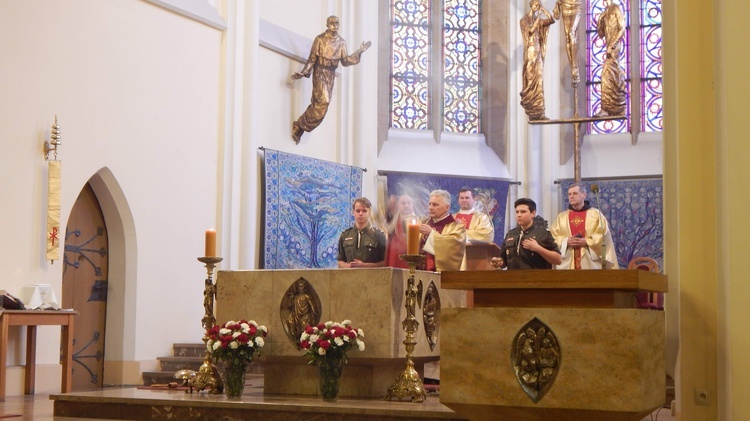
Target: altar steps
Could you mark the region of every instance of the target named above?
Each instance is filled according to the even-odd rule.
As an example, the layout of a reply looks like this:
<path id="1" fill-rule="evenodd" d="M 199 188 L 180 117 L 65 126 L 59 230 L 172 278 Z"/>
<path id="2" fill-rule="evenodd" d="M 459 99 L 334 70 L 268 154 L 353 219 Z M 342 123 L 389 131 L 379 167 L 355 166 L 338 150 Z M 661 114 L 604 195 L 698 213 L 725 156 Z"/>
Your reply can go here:
<path id="1" fill-rule="evenodd" d="M 176 381 L 173 376 L 175 372 L 185 369 L 198 371 L 204 360 L 206 346 L 202 343 L 175 343 L 173 346 L 173 356 L 158 357 L 159 365 L 159 371 L 150 371 L 142 372 L 143 386 L 161 385 Z M 254 361 L 248 368 L 248 373 L 258 374 L 262 374 L 262 361 Z M 220 368 L 218 364 L 214 363 Z"/>
<path id="2" fill-rule="evenodd" d="M 374 421 L 456 421 L 464 420 L 454 412 L 440 403 L 438 398 L 430 397 L 423 403 L 413 403 L 407 398 L 402 402 L 379 399 L 364 399 L 342 398 L 335 402 L 325 402 L 318 396 L 266 396 L 253 383 L 258 379 L 250 378 L 241 399 L 228 399 L 222 394 L 208 394 L 204 393 L 188 394 L 181 390 L 146 390 L 134 388 L 112 389 L 89 392 L 80 392 L 49 396 L 54 402 L 54 419 L 59 417 L 130 420 L 205 420 L 282 421 L 299 420 Z"/>

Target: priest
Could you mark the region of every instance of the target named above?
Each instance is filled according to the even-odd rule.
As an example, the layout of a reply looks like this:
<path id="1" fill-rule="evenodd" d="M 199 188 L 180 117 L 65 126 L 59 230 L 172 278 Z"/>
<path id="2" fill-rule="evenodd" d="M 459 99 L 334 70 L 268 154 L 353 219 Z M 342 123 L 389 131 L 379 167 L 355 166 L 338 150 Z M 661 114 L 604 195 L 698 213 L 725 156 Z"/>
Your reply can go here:
<path id="1" fill-rule="evenodd" d="M 465 250 L 466 234 L 464 224 L 456 221 L 450 213 L 451 197 L 450 193 L 444 190 L 435 190 L 430 193 L 428 208 L 429 219 L 420 225 L 421 241 L 421 249 L 427 257 L 425 269 L 432 271 L 455 271 L 460 270 Z"/>
<path id="2" fill-rule="evenodd" d="M 458 201 L 460 209 L 454 216 L 456 220 L 464 224 L 466 231 L 467 243 L 491 243 L 494 238 L 494 227 L 490 218 L 486 213 L 478 211 L 474 208 L 475 202 L 473 189 L 465 188 L 459 191 L 458 197 Z"/>
<path id="3" fill-rule="evenodd" d="M 572 184 L 568 189 L 569 208 L 559 214 L 551 226 L 550 231 L 562 254 L 562 262 L 556 269 L 619 269 L 615 250 L 607 219 L 598 209 L 591 207 L 586 199 L 587 195 L 586 188 L 580 184 Z"/>

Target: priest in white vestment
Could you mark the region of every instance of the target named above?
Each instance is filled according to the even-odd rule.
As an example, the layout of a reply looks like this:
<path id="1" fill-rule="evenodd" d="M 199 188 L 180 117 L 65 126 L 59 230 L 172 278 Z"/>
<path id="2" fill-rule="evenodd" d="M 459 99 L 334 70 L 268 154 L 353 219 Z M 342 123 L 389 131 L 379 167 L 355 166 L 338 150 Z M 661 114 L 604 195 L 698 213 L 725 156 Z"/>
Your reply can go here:
<path id="1" fill-rule="evenodd" d="M 474 189 L 464 188 L 459 191 L 458 197 L 458 201 L 460 209 L 454 216 L 457 221 L 463 223 L 466 229 L 466 241 L 468 245 L 473 243 L 478 244 L 485 244 L 492 243 L 494 239 L 494 227 L 489 215 L 475 208 Z M 461 270 L 466 270 L 467 264 L 465 256 L 461 265 Z"/>
<path id="2" fill-rule="evenodd" d="M 589 202 L 585 200 L 587 196 L 586 188 L 579 184 L 572 184 L 568 190 L 569 209 L 560 213 L 552 224 L 550 230 L 560 250 L 563 261 L 556 269 L 619 269 L 617 257 L 608 222 L 605 216 L 597 209 L 590 206 Z"/>

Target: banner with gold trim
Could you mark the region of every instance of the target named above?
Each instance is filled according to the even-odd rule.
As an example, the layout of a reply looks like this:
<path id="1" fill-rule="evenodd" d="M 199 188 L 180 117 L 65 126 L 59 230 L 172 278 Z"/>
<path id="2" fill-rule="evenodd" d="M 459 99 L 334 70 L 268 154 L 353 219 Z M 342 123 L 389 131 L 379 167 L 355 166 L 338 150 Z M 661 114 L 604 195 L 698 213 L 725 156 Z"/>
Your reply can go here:
<path id="1" fill-rule="evenodd" d="M 60 198 L 61 176 L 61 161 L 49 161 L 48 178 L 47 218 L 46 237 L 46 259 L 52 261 L 59 259 L 59 248 L 61 235 L 60 228 Z"/>

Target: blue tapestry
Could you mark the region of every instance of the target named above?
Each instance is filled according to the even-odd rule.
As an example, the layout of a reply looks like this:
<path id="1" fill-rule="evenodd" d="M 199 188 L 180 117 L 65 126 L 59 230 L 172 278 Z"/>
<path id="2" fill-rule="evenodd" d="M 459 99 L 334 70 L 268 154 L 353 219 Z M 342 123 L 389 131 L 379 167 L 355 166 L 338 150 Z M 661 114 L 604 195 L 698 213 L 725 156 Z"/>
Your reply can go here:
<path id="1" fill-rule="evenodd" d="M 451 213 L 456 213 L 460 210 L 457 199 L 459 190 L 466 188 L 474 189 L 476 195 L 475 200 L 480 207 L 491 217 L 495 228 L 494 243 L 502 244 L 504 238 L 505 216 L 507 199 L 510 181 L 498 179 L 404 173 L 380 173 L 387 176 L 387 185 L 388 195 L 399 196 L 403 194 L 409 195 L 414 201 L 414 210 L 417 215 L 424 216 L 428 215 L 427 207 L 429 200 L 429 194 L 432 190 L 441 189 L 448 191 L 451 195 Z"/>
<path id="2" fill-rule="evenodd" d="M 353 200 L 361 195 L 363 169 L 273 150 L 265 149 L 264 170 L 263 232 L 261 248 L 261 268 L 269 269 L 318 268 L 333 268 L 337 266 L 338 239 L 341 233 L 354 224 L 351 208 Z"/>
<path id="3" fill-rule="evenodd" d="M 637 257 L 649 257 L 659 262 L 659 267 L 663 268 L 663 190 L 661 177 L 649 179 L 589 180 L 583 182 L 588 191 L 587 199 L 592 206 L 601 210 L 609 222 L 620 267 L 625 269 L 632 258 Z M 566 180 L 560 183 L 562 190 L 562 209 L 568 209 L 567 189 L 569 185 L 573 184 L 573 180 Z M 598 193 L 593 192 L 595 184 L 599 189 Z"/>

